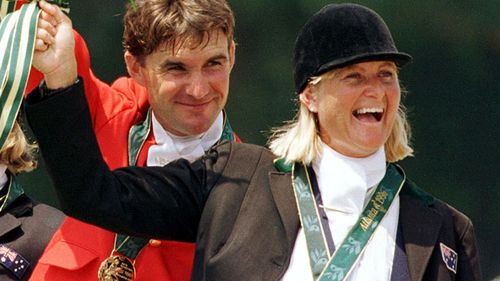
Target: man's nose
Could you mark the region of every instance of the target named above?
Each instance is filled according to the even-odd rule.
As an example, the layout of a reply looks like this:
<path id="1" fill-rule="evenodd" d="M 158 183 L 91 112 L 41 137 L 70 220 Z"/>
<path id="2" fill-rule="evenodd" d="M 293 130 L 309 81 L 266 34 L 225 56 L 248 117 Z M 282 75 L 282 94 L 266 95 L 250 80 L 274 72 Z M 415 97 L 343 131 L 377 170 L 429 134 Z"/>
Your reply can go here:
<path id="1" fill-rule="evenodd" d="M 193 74 L 187 90 L 187 94 L 197 99 L 201 99 L 209 93 L 209 85 L 208 78 L 203 75 L 203 73 L 193 73 Z"/>

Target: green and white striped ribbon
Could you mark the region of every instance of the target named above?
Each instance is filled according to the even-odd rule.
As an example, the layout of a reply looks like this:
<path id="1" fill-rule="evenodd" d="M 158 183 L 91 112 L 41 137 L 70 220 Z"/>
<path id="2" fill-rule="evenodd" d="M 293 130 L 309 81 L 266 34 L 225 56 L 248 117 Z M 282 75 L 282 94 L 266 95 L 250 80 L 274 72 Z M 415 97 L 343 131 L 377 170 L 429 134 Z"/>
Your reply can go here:
<path id="1" fill-rule="evenodd" d="M 16 7 L 20 6 L 23 4 L 31 2 L 36 2 L 40 0 L 0 0 L 0 21 L 4 19 L 7 15 L 15 11 Z M 58 5 L 63 11 L 69 14 L 69 1 L 67 0 L 46 0 L 47 2 Z"/>
<path id="2" fill-rule="evenodd" d="M 23 97 L 32 62 L 38 17 L 40 10 L 36 2 L 24 5 L 17 11 L 7 14 L 0 24 L 0 87 L 0 148 L 4 144 L 13 126 L 17 116 Z"/>
<path id="3" fill-rule="evenodd" d="M 23 1 L 27 3 L 21 6 L 19 10 L 14 11 L 19 1 L 5 0 L 1 0 L 0 13 L 0 95 L 0 148 L 3 146 L 14 124 L 20 108 L 32 64 L 36 35 L 36 31 L 40 9 L 36 1 Z M 69 11 L 69 2 L 66 0 L 48 0 L 50 2 L 59 6 L 68 13 Z"/>
<path id="4" fill-rule="evenodd" d="M 1 0 L 0 7 L 0 21 L 4 19 L 7 15 L 15 10 L 16 5 L 17 1 L 3 0 Z"/>

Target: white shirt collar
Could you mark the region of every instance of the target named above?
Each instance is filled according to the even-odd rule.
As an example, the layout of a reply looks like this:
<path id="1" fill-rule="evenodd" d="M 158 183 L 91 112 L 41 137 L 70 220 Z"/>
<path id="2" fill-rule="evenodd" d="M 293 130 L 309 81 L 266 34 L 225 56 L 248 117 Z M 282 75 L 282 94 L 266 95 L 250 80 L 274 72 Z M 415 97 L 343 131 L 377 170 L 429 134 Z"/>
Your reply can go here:
<path id="1" fill-rule="evenodd" d="M 162 166 L 174 160 L 181 158 L 185 158 L 191 162 L 202 156 L 205 152 L 219 140 L 223 131 L 223 112 L 220 112 L 217 118 L 207 132 L 196 136 L 182 137 L 172 134 L 164 130 L 153 113 L 152 114 L 152 130 L 157 144 L 151 146 L 148 152 L 147 166 Z"/>
<path id="2" fill-rule="evenodd" d="M 337 152 L 322 142 L 323 150 L 322 155 L 313 164 L 313 168 L 316 174 L 324 206 L 339 211 L 353 214 L 357 217 L 361 213 L 366 198 L 368 197 L 370 189 L 377 185 L 384 177 L 386 168 L 384 147 L 379 148 L 374 154 L 364 158 L 358 158 L 348 157 Z"/>
<path id="3" fill-rule="evenodd" d="M 2 190 L 8 181 L 8 177 L 6 172 L 7 168 L 8 167 L 4 164 L 0 164 L 0 175 L 1 173 L 0 180 L 0 191 Z"/>

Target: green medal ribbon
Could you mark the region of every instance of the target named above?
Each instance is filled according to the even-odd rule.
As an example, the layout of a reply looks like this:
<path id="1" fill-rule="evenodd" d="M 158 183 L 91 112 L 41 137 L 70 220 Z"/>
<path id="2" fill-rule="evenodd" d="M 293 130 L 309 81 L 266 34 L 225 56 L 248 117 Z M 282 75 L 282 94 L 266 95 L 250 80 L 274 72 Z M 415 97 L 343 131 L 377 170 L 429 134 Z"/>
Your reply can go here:
<path id="1" fill-rule="evenodd" d="M 315 280 L 321 273 L 330 258 L 328 249 L 328 245 L 325 237 L 318 210 L 314 197 L 311 182 L 307 171 L 303 165 L 295 164 L 292 168 L 293 187 L 302 227 L 305 235 L 311 267 L 313 274 Z"/>
<path id="2" fill-rule="evenodd" d="M 150 133 L 151 127 L 151 121 L 152 111 L 150 108 L 144 121 L 131 127 L 129 131 L 128 142 L 128 157 L 129 165 L 134 166 L 136 165 L 139 154 Z M 122 234 L 117 234 L 115 241 L 115 251 L 133 260 L 137 257 L 141 250 L 148 244 L 149 240 L 144 238 L 129 236 Z M 223 131 L 219 141 L 225 140 L 234 141 L 235 139 L 233 131 L 226 117 L 224 118 Z"/>
<path id="3" fill-rule="evenodd" d="M 151 126 L 152 111 L 153 110 L 149 109 L 146 116 L 145 120 L 141 123 L 135 125 L 130 128 L 128 136 L 128 165 L 134 166 L 137 164 L 137 160 L 139 153 L 145 142 L 150 132 Z"/>
<path id="4" fill-rule="evenodd" d="M 18 1 L 14 1 L 0 0 L 0 21 L 4 19 L 9 13 L 11 13 L 15 11 L 16 3 Z"/>
<path id="5" fill-rule="evenodd" d="M 226 117 L 225 119 L 224 117 L 223 128 L 223 129 L 219 142 L 223 140 L 227 140 L 232 142 L 235 141 L 235 137 L 234 132 L 231 127 L 229 122 Z M 225 116 L 225 112 L 223 111 L 224 112 L 224 116 Z"/>
<path id="6" fill-rule="evenodd" d="M 35 40 L 38 17 L 40 10 L 36 3 L 24 4 L 18 11 L 7 14 L 0 24 L 0 106 L 1 110 L 0 117 L 0 147 L 3 146 L 14 124 L 22 101 L 28 78 L 31 66 Z"/>
<path id="7" fill-rule="evenodd" d="M 312 194 L 312 189 L 307 171 L 303 164 L 295 163 L 292 169 L 292 176 L 294 193 L 296 198 L 301 223 L 305 234 L 309 257 L 314 280 L 323 281 L 339 281 L 346 280 L 352 270 L 353 266 L 357 261 L 366 248 L 369 241 L 390 207 L 394 199 L 399 193 L 405 181 L 404 172 L 392 164 L 388 165 L 385 176 L 375 190 L 357 221 L 344 240 L 330 258 L 328 255 L 328 250 L 324 232 L 321 225 L 316 204 Z"/>

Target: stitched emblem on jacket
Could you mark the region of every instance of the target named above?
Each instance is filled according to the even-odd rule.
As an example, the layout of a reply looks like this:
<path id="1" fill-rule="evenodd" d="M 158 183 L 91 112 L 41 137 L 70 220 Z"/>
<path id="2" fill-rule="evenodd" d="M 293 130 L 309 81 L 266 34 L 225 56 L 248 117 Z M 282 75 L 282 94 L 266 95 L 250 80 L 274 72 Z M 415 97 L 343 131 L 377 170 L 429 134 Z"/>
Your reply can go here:
<path id="1" fill-rule="evenodd" d="M 440 247 L 442 256 L 442 258 L 447 268 L 456 274 L 458 257 L 457 253 L 454 250 L 442 243 L 440 243 Z"/>

